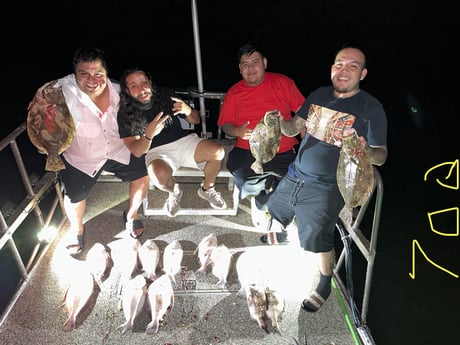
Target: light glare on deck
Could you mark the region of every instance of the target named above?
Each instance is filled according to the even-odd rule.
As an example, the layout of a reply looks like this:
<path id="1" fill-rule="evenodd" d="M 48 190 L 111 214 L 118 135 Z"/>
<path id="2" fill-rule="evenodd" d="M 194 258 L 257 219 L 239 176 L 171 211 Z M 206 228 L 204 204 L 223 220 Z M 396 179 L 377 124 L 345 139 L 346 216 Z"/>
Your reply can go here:
<path id="1" fill-rule="evenodd" d="M 52 242 L 56 237 L 58 232 L 55 226 L 49 226 L 42 229 L 42 230 L 37 233 L 37 237 L 40 242 L 44 241 L 47 242 Z"/>

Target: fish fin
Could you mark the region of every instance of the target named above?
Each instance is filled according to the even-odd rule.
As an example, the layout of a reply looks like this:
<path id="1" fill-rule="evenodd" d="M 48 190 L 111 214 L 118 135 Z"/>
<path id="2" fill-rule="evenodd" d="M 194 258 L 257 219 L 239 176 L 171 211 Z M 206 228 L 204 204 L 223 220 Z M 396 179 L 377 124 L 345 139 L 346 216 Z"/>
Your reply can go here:
<path id="1" fill-rule="evenodd" d="M 64 323 L 62 329 L 63 331 L 68 332 L 69 332 L 75 329 L 76 324 L 76 320 L 72 317 L 69 317 Z"/>
<path id="2" fill-rule="evenodd" d="M 50 171 L 56 172 L 57 171 L 64 170 L 65 168 L 65 166 L 63 162 L 60 158 L 59 156 L 49 155 L 48 154 L 45 166 L 45 170 Z"/>
<path id="3" fill-rule="evenodd" d="M 251 164 L 251 168 L 255 173 L 259 174 L 263 174 L 263 168 L 261 163 L 257 161 L 255 161 L 255 162 Z"/>
<path id="4" fill-rule="evenodd" d="M 132 329 L 132 324 L 131 326 L 127 320 L 126 322 L 117 327 L 118 328 L 116 329 L 121 331 L 121 334 L 125 334 L 127 331 Z"/>
<path id="5" fill-rule="evenodd" d="M 153 320 L 147 325 L 146 329 L 146 333 L 149 334 L 154 334 L 158 333 L 159 324 L 158 321 L 154 320 Z"/>

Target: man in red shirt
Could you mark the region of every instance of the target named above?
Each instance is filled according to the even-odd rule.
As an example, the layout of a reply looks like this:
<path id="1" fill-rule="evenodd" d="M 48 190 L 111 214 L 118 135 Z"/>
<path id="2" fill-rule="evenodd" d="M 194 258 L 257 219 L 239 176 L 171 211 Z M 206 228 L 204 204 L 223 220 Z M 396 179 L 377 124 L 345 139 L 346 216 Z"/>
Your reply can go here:
<path id="1" fill-rule="evenodd" d="M 263 165 L 264 175 L 256 174 L 250 167 L 255 160 L 250 151 L 249 139 L 254 128 L 267 111 L 278 109 L 283 119 L 289 120 L 300 107 L 305 99 L 293 80 L 284 75 L 266 71 L 267 65 L 267 59 L 261 50 L 250 44 L 245 44 L 239 49 L 237 57 L 239 64 L 240 73 L 243 79 L 232 86 L 227 92 L 219 115 L 218 124 L 227 135 L 236 137 L 236 144 L 228 156 L 227 167 L 234 177 L 235 184 L 240 191 L 240 198 L 244 198 L 248 195 L 253 195 L 255 203 L 258 209 L 265 210 L 265 204 L 270 194 L 276 187 L 279 181 L 287 172 L 288 165 L 295 159 L 296 155 L 295 149 L 299 142 L 296 137 L 289 137 L 282 135 L 279 149 L 275 157 Z M 262 241 L 267 239 L 263 236 Z"/>

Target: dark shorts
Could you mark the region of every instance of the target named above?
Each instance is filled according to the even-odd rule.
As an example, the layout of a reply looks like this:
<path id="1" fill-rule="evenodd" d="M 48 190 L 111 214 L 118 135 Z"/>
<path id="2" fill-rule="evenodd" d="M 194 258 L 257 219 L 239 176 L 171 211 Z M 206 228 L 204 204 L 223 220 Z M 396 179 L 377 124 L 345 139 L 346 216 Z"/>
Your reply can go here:
<path id="1" fill-rule="evenodd" d="M 69 164 L 61 154 L 61 157 L 67 169 L 62 170 L 59 172 L 62 185 L 64 189 L 64 193 L 68 196 L 72 203 L 79 202 L 87 198 L 93 186 L 94 186 L 102 171 L 112 172 L 117 177 L 124 181 L 133 181 L 148 175 L 145 163 L 145 156 L 138 158 L 131 154 L 129 166 L 113 160 L 108 160 L 100 170 L 92 177 L 86 174 Z"/>
<path id="2" fill-rule="evenodd" d="M 254 177 L 259 176 L 250 167 L 255 160 L 250 150 L 243 149 L 236 147 L 229 152 L 226 167 L 232 174 L 234 178 L 234 183 L 241 192 L 245 183 L 245 182 Z M 296 158 L 296 153 L 294 149 L 282 153 L 278 153 L 272 160 L 264 164 L 263 165 L 264 172 L 270 172 L 274 174 L 267 182 L 265 189 L 275 189 L 282 177 L 287 173 L 289 164 Z M 276 178 L 272 177 L 277 176 Z"/>
<path id="3" fill-rule="evenodd" d="M 267 205 L 270 213 L 277 221 L 286 226 L 291 223 L 295 215 L 300 243 L 303 249 L 317 253 L 320 252 L 328 252 L 334 248 L 334 233 L 339 214 L 344 205 L 344 201 L 338 189 L 331 190 L 319 189 L 310 184 L 292 177 L 287 174 L 279 183 L 277 188 L 268 201 Z"/>

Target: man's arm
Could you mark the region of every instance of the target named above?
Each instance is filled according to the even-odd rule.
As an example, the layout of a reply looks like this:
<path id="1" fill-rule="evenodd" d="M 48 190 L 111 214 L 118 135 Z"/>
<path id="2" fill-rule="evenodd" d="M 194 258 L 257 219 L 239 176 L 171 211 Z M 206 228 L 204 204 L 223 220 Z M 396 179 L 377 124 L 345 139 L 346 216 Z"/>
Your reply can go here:
<path id="1" fill-rule="evenodd" d="M 201 120 L 200 114 L 199 113 L 197 109 L 193 108 L 181 99 L 176 97 L 172 97 L 170 98 L 174 101 L 172 110 L 174 115 L 183 114 L 185 115 L 185 120 L 190 123 L 193 124 L 199 124 Z"/>
<path id="2" fill-rule="evenodd" d="M 148 125 L 145 129 L 143 134 L 139 136 L 139 135 L 122 138 L 125 144 L 132 154 L 139 158 L 144 154 L 150 149 L 151 143 L 154 137 L 160 133 L 164 127 L 164 124 L 168 117 L 169 116 L 163 116 L 163 112 L 159 112 L 155 117 Z"/>
<path id="3" fill-rule="evenodd" d="M 306 120 L 302 118 L 296 114 L 291 120 L 287 120 L 282 118 L 280 120 L 281 130 L 282 134 L 289 137 L 293 137 L 300 133 L 304 131 L 305 127 Z"/>
<path id="4" fill-rule="evenodd" d="M 142 135 L 143 136 L 134 136 L 123 138 L 124 143 L 132 154 L 137 157 L 139 158 L 149 150 L 151 142 L 146 136 Z"/>
<path id="5" fill-rule="evenodd" d="M 242 139 L 249 140 L 252 132 L 252 129 L 251 129 L 246 126 L 250 125 L 248 120 L 243 126 L 239 126 L 239 127 L 235 126 L 230 123 L 225 123 L 221 126 L 223 131 L 228 135 L 234 137 L 241 137 Z"/>

